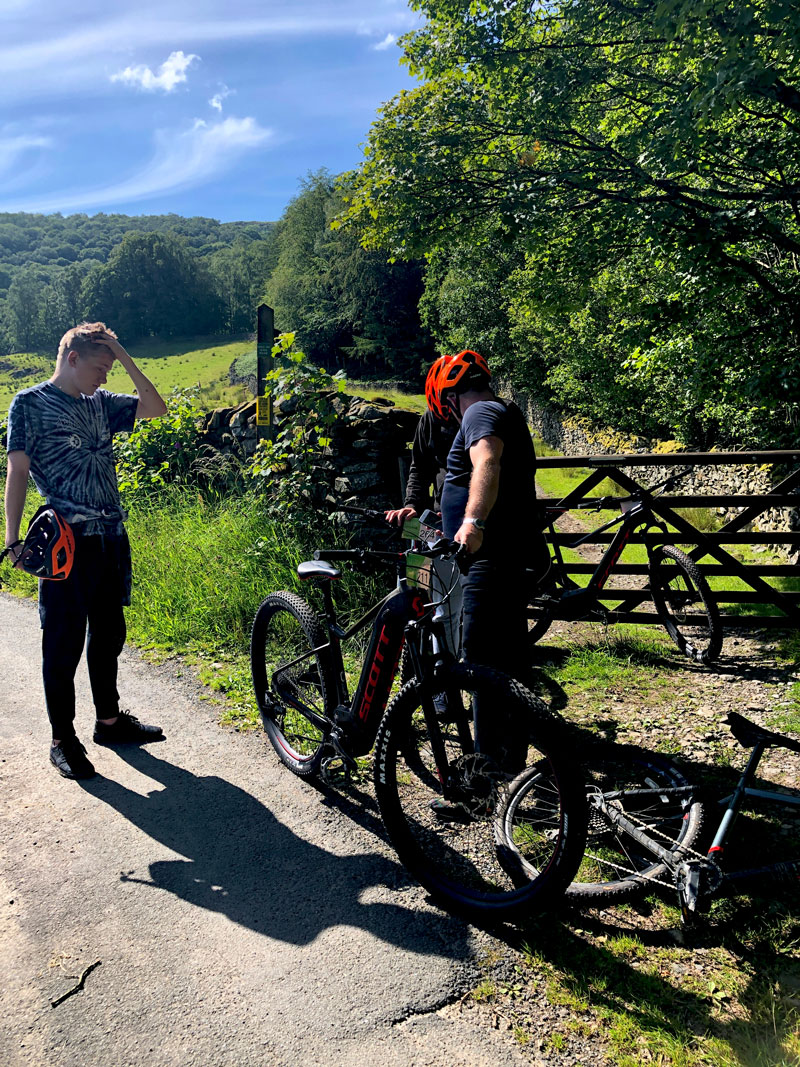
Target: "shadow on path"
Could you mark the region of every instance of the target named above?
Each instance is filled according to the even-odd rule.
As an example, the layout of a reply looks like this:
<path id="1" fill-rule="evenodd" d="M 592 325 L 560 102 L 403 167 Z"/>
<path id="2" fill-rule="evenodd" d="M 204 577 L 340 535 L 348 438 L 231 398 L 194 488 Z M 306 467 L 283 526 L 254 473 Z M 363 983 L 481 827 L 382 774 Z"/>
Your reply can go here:
<path id="1" fill-rule="evenodd" d="M 121 881 L 140 882 L 170 893 L 197 906 L 223 914 L 240 925 L 285 942 L 301 945 L 311 943 L 325 928 L 344 925 L 362 928 L 384 941 L 421 954 L 464 960 L 471 955 L 465 922 L 441 913 L 433 914 L 379 901 L 363 902 L 360 896 L 375 886 L 401 887 L 409 883 L 401 864 L 374 852 L 340 857 L 297 836 L 250 794 L 217 776 L 200 777 L 155 756 L 145 749 L 132 746 L 114 750 L 128 764 L 164 787 L 143 795 L 102 776 L 80 783 L 86 791 L 111 806 L 143 832 L 186 859 L 156 860 L 149 864 L 149 880 L 132 871 L 121 871 Z"/>

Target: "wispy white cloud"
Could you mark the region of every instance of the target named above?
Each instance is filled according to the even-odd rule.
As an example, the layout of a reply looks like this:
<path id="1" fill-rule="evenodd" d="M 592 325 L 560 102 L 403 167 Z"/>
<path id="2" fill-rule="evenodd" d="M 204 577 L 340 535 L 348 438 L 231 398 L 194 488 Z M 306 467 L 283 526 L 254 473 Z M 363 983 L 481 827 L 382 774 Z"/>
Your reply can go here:
<path id="1" fill-rule="evenodd" d="M 146 91 L 162 90 L 169 93 L 178 85 L 187 81 L 187 71 L 191 64 L 201 58 L 194 54 L 186 55 L 183 51 L 179 50 L 171 53 L 161 65 L 157 74 L 144 65 L 130 66 L 119 72 L 112 75 L 110 80 L 138 87 Z"/>
<path id="2" fill-rule="evenodd" d="M 35 149 L 43 149 L 52 146 L 52 141 L 51 137 L 27 134 L 12 134 L 0 132 L 0 176 L 15 172 L 23 157 Z"/>
<path id="3" fill-rule="evenodd" d="M 224 85 L 221 88 L 209 101 L 211 107 L 221 113 L 222 111 L 222 101 L 234 92 Z"/>
<path id="4" fill-rule="evenodd" d="M 391 45 L 395 43 L 397 39 L 395 35 L 391 33 L 387 33 L 383 40 L 371 46 L 372 50 L 380 51 L 388 49 Z"/>
<path id="5" fill-rule="evenodd" d="M 177 134 L 173 131 L 160 131 L 156 136 L 156 151 L 151 161 L 130 178 L 104 188 L 60 193 L 11 204 L 0 203 L 0 211 L 21 211 L 44 212 L 78 210 L 99 210 L 105 206 L 146 200 L 164 192 L 191 188 L 209 181 L 232 169 L 245 154 L 264 146 L 275 137 L 272 131 L 259 125 L 253 117 L 239 118 L 231 117 L 212 123 L 197 119 L 189 129 Z"/>
<path id="6" fill-rule="evenodd" d="M 286 37 L 343 36 L 355 33 L 376 36 L 390 30 L 404 32 L 419 20 L 406 9 L 378 11 L 371 5 L 338 11 L 332 4 L 316 5 L 304 10 L 287 8 L 286 12 L 266 17 L 233 16 L 229 18 L 210 18 L 199 12 L 192 17 L 176 17 L 174 4 L 163 3 L 163 14 L 149 11 L 146 18 L 139 12 L 123 11 L 129 5 L 122 3 L 116 10 L 124 12 L 104 22 L 88 20 L 54 36 L 9 41 L 0 48 L 0 68 L 6 76 L 36 73 L 37 80 L 46 85 L 86 85 L 87 80 L 102 74 L 102 66 L 73 63 L 76 55 L 115 55 L 124 49 L 141 49 L 171 42 L 197 45 L 202 43 Z M 6 89 L 13 89 L 13 79 L 7 82 Z M 37 87 L 33 80 L 28 86 L 29 90 Z"/>

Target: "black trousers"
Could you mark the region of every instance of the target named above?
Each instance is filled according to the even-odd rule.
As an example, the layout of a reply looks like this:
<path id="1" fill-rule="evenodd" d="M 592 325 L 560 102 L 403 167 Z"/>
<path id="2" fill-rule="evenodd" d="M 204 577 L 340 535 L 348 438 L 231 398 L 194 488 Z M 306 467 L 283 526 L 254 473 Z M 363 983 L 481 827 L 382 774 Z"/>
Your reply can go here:
<path id="1" fill-rule="evenodd" d="M 528 601 L 528 585 L 524 562 L 494 554 L 491 558 L 481 558 L 480 552 L 463 580 L 462 655 L 467 662 L 497 669 L 524 683 L 528 673 L 526 606 Z M 473 705 L 476 747 L 511 774 L 524 769 L 527 749 L 528 725 L 502 707 L 488 706 L 485 699 L 476 696 Z"/>
<path id="2" fill-rule="evenodd" d="M 129 573 L 130 555 L 127 536 L 76 536 L 75 561 L 69 577 L 63 581 L 40 581 L 39 606 L 42 629 L 42 660 L 45 701 L 54 739 L 63 740 L 74 735 L 75 701 L 74 677 L 85 645 L 88 671 L 97 718 L 111 718 L 119 712 L 119 695 L 117 689 L 117 662 L 125 642 L 126 630 L 123 606 L 127 601 L 125 573 Z"/>

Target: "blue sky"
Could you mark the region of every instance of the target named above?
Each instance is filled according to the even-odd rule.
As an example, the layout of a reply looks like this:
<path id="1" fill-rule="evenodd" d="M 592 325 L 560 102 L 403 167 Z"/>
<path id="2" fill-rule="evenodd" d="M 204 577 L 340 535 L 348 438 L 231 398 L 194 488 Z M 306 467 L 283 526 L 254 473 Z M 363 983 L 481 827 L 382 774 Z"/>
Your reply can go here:
<path id="1" fill-rule="evenodd" d="M 325 166 L 334 173 L 356 166 L 376 108 L 413 81 L 401 65 L 397 38 L 419 23 L 404 0 L 87 0 L 0 0 L 0 211 L 202 215 L 223 220 L 277 220 L 307 173 Z"/>

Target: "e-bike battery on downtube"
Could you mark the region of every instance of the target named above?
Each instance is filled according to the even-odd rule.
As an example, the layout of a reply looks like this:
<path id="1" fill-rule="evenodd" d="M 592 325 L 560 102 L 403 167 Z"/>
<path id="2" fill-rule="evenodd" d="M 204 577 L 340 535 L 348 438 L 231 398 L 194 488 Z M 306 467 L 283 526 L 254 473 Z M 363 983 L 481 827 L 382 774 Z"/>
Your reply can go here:
<path id="1" fill-rule="evenodd" d="M 403 647 L 405 628 L 408 622 L 424 614 L 425 602 L 420 593 L 404 584 L 393 592 L 385 601 L 376 619 L 365 660 L 370 666 L 369 672 L 363 671 L 352 703 L 353 717 L 347 725 L 348 747 L 354 756 L 366 755 L 374 744 L 375 725 L 385 710 Z"/>

